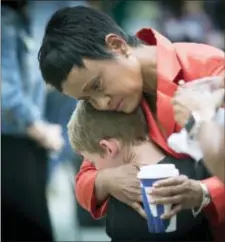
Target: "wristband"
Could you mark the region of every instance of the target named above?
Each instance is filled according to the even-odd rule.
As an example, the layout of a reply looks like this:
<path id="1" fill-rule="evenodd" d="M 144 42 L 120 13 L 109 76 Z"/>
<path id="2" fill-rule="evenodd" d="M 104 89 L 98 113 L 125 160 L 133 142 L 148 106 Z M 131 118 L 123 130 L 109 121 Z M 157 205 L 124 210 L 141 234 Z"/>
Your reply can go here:
<path id="1" fill-rule="evenodd" d="M 193 216 L 196 217 L 202 210 L 204 208 L 210 204 L 211 200 L 211 199 L 208 189 L 206 185 L 200 182 L 200 185 L 202 189 L 202 201 L 200 206 L 197 210 L 197 212 L 193 207 L 192 212 Z"/>

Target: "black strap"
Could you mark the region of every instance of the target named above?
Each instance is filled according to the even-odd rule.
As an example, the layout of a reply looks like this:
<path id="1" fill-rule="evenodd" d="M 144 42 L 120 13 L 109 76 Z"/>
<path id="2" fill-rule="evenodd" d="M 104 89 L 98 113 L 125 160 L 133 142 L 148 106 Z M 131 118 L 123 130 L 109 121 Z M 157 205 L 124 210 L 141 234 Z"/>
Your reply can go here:
<path id="1" fill-rule="evenodd" d="M 188 132 L 186 133 L 190 133 L 190 132 L 193 128 L 195 124 L 195 120 L 192 114 L 191 114 L 189 118 L 184 127 L 184 129 Z"/>

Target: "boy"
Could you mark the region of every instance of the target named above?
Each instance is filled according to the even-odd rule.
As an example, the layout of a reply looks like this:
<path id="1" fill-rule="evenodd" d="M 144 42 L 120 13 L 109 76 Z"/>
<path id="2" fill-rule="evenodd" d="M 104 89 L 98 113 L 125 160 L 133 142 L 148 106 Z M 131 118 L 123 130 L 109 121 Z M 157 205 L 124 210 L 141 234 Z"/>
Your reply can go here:
<path id="1" fill-rule="evenodd" d="M 97 169 L 103 169 L 115 166 L 119 166 L 125 163 L 133 162 L 138 166 L 149 164 L 162 163 L 170 163 L 175 164 L 181 174 L 185 174 L 192 179 L 203 179 L 210 176 L 203 166 L 199 167 L 197 172 L 195 169 L 195 162 L 191 159 L 185 159 L 181 162 L 173 157 L 167 156 L 152 142 L 148 138 L 148 127 L 142 110 L 139 108 L 133 112 L 128 114 L 112 111 L 105 112 L 96 110 L 86 101 L 80 101 L 68 125 L 68 130 L 70 142 L 74 149 L 78 151 L 87 159 L 93 162 Z M 152 234 L 148 232 L 146 221 L 131 208 L 111 196 L 107 210 L 107 220 L 106 227 L 107 233 L 112 239 L 112 241 L 128 241 L 132 240 L 139 241 L 182 241 L 187 240 L 191 241 L 206 240 L 211 240 L 211 236 L 209 233 L 208 222 L 202 213 L 198 217 L 194 218 L 190 210 L 180 212 L 178 216 L 178 227 L 177 232 L 160 234 Z"/>

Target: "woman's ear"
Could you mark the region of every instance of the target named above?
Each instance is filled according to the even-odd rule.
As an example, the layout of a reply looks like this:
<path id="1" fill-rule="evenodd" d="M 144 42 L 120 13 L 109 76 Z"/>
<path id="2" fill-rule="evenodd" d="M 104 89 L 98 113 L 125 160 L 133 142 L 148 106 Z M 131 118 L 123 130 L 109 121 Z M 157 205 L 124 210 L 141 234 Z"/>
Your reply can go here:
<path id="1" fill-rule="evenodd" d="M 116 54 L 119 54 L 128 57 L 130 52 L 129 47 L 124 39 L 119 36 L 115 34 L 108 34 L 107 36 L 106 34 L 105 41 L 106 45 L 110 51 Z"/>

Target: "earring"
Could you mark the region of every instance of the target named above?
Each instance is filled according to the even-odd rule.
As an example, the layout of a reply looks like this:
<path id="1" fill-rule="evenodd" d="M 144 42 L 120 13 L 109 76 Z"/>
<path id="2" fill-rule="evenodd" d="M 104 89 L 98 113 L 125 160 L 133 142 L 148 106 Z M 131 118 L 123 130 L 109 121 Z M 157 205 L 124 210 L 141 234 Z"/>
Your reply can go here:
<path id="1" fill-rule="evenodd" d="M 130 51 L 128 49 L 125 53 L 126 58 L 128 58 L 130 55 Z"/>
<path id="2" fill-rule="evenodd" d="M 126 48 L 124 45 L 122 48 L 122 51 L 126 57 L 126 58 L 129 57 L 130 53 L 131 52 L 127 49 L 129 48 Z"/>
<path id="3" fill-rule="evenodd" d="M 130 55 L 131 53 L 131 51 L 127 48 L 125 49 L 124 47 L 123 51 L 127 59 Z"/>

